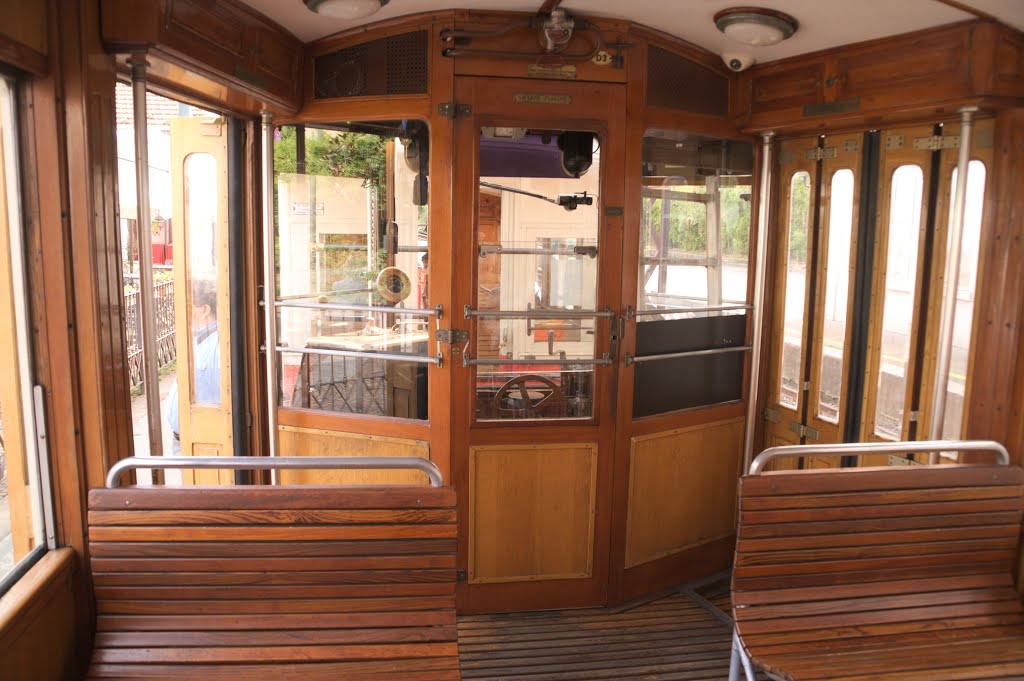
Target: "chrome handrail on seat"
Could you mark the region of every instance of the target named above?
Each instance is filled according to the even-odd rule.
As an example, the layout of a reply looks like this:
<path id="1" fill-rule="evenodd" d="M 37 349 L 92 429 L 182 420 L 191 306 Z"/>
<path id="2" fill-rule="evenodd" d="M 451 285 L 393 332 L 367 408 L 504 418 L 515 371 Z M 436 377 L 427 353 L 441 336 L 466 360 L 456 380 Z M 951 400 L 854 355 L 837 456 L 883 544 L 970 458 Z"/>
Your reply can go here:
<path id="1" fill-rule="evenodd" d="M 917 441 L 882 443 L 850 443 L 811 445 L 791 445 L 772 447 L 763 451 L 755 457 L 750 468 L 750 475 L 760 474 L 767 462 L 774 458 L 794 456 L 801 457 L 812 455 L 817 456 L 858 456 L 876 454 L 951 452 L 970 451 L 996 453 L 999 465 L 1009 465 L 1009 453 L 1002 444 L 991 440 L 961 441 L 949 440 L 934 440 L 930 441 Z"/>
<path id="2" fill-rule="evenodd" d="M 421 471 L 427 475 L 433 488 L 443 486 L 443 477 L 437 466 L 428 460 L 416 457 L 359 457 L 291 456 L 259 457 L 162 456 L 158 457 L 132 457 L 120 460 L 111 467 L 106 478 L 106 488 L 116 488 L 121 475 L 127 471 L 138 469 L 221 469 L 244 470 L 285 469 L 382 470 L 409 469 Z"/>

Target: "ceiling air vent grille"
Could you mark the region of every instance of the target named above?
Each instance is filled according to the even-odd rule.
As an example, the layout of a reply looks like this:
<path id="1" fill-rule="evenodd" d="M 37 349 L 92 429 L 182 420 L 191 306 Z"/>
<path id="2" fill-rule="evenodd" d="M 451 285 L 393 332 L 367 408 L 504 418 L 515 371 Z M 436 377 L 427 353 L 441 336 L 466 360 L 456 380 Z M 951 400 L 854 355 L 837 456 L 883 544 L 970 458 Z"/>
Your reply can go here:
<path id="1" fill-rule="evenodd" d="M 728 112 L 728 79 L 708 68 L 672 52 L 652 45 L 649 49 L 648 59 L 647 104 L 699 113 L 726 116 Z"/>
<path id="2" fill-rule="evenodd" d="M 315 99 L 329 99 L 350 97 L 398 95 L 427 93 L 428 73 L 428 31 L 418 31 L 386 37 L 360 44 L 318 57 L 315 61 L 314 87 Z"/>

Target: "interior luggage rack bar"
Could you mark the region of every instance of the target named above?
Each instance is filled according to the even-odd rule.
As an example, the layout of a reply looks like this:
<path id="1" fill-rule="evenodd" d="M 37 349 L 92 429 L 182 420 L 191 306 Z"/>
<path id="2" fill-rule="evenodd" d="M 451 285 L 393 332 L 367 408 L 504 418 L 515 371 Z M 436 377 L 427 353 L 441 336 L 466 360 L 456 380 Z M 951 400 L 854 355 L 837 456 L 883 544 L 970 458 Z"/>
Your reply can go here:
<path id="1" fill-rule="evenodd" d="M 752 350 L 752 346 L 733 346 L 731 347 L 714 348 L 708 349 L 677 352 L 653 355 L 635 356 L 626 353 L 624 357 L 624 362 L 626 366 L 639 363 L 685 357 L 706 356 L 739 352 L 744 352 Z"/>
<path id="2" fill-rule="evenodd" d="M 606 366 L 613 363 L 610 354 L 606 353 L 600 358 L 533 359 L 474 359 L 467 353 L 463 353 L 463 366 L 573 366 Z"/>
<path id="3" fill-rule="evenodd" d="M 401 308 L 386 306 L 379 306 L 348 303 L 332 303 L 304 302 L 284 300 L 278 300 L 273 304 L 278 308 L 290 308 L 324 310 L 353 311 L 375 312 L 407 316 L 424 316 L 442 318 L 443 314 L 443 308 L 440 304 L 433 308 Z"/>
<path id="4" fill-rule="evenodd" d="M 433 488 L 443 486 L 443 477 L 437 466 L 428 460 L 416 457 L 334 457 L 320 456 L 226 457 L 160 456 L 156 457 L 131 457 L 120 460 L 111 467 L 106 478 L 106 488 L 116 488 L 122 474 L 130 470 L 143 469 L 229 469 L 236 470 L 295 469 L 306 470 L 319 469 L 342 470 L 419 470 L 427 475 Z"/>
<path id="5" fill-rule="evenodd" d="M 959 452 L 967 451 L 996 453 L 998 465 L 1009 465 L 1009 455 L 1007 449 L 999 442 L 988 440 L 965 441 L 943 440 L 882 443 L 851 443 L 808 445 L 790 445 L 773 447 L 763 451 L 755 457 L 750 467 L 750 475 L 759 475 L 770 460 L 781 457 L 829 456 L 855 456 L 879 454 Z"/>
<path id="6" fill-rule="evenodd" d="M 496 319 L 544 319 L 549 320 L 572 319 L 615 318 L 615 313 L 610 310 L 547 310 L 501 311 L 479 310 L 473 308 L 469 305 L 465 305 L 464 310 L 466 319 L 474 317 Z"/>
<path id="7" fill-rule="evenodd" d="M 395 360 L 426 364 L 433 364 L 441 368 L 443 361 L 443 357 L 440 352 L 435 357 L 403 353 L 388 353 L 372 351 L 342 350 L 327 348 L 304 348 L 281 346 L 276 346 L 277 352 L 327 356 L 350 357 L 368 359 Z"/>
<path id="8" fill-rule="evenodd" d="M 626 320 L 642 316 L 650 316 L 667 314 L 690 313 L 704 313 L 726 311 L 751 310 L 754 306 L 747 304 L 728 304 L 715 306 L 688 308 L 652 309 L 638 311 L 631 306 L 627 306 Z"/>

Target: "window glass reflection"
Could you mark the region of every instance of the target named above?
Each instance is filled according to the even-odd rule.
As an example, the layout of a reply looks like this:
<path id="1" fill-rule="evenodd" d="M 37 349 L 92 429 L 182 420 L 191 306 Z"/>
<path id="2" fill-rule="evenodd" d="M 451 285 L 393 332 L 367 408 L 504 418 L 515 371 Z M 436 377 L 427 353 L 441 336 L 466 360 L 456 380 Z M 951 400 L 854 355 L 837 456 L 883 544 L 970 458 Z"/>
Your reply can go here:
<path id="1" fill-rule="evenodd" d="M 947 398 L 943 426 L 943 439 L 959 439 L 963 436 L 962 425 L 965 409 L 965 391 L 971 347 L 973 318 L 978 270 L 986 176 L 986 166 L 979 160 L 969 162 L 961 250 L 961 260 L 954 320 L 953 342 L 947 390 Z M 954 168 L 949 186 L 950 198 L 955 194 L 958 169 Z M 952 213 L 949 220 L 952 229 Z"/>
<path id="2" fill-rule="evenodd" d="M 287 126 L 279 129 L 274 149 L 277 201 L 277 271 L 279 335 L 280 345 L 310 352 L 283 352 L 280 356 L 281 373 L 280 404 L 315 410 L 419 419 L 427 419 L 426 364 L 382 355 L 428 356 L 428 316 L 399 312 L 429 308 L 428 202 L 429 132 L 425 123 L 409 120 L 347 123 L 329 127 Z"/>
<path id="3" fill-rule="evenodd" d="M 924 178 L 921 168 L 915 165 L 903 165 L 893 172 L 890 197 L 883 315 L 878 376 L 876 382 L 876 402 L 874 418 L 874 434 L 885 439 L 899 440 L 903 432 L 908 367 L 910 356 L 920 232 L 921 226 L 921 207 Z"/>
<path id="4" fill-rule="evenodd" d="M 826 279 L 822 326 L 822 340 L 819 391 L 817 413 L 818 418 L 833 423 L 838 423 L 842 389 L 850 276 L 850 259 L 854 190 L 854 172 L 849 169 L 840 169 L 833 176 L 831 181 L 828 231 Z"/>
<path id="5" fill-rule="evenodd" d="M 185 158 L 184 187 L 189 279 L 190 326 L 193 341 L 192 354 L 192 402 L 197 404 L 220 405 L 222 365 L 220 347 L 217 276 L 218 272 L 217 242 L 218 206 L 217 160 L 208 153 L 192 153 Z"/>
<path id="6" fill-rule="evenodd" d="M 787 251 L 786 268 L 784 275 L 784 326 L 778 401 L 782 405 L 796 410 L 799 401 L 801 368 L 800 364 L 803 342 L 803 324 L 805 313 L 805 293 L 807 274 L 808 241 L 810 212 L 810 174 L 805 171 L 799 171 L 792 176 L 789 183 L 789 220 L 786 247 Z"/>
<path id="7" fill-rule="evenodd" d="M 481 316 L 475 318 L 476 352 L 472 355 L 485 363 L 476 367 L 476 416 L 478 420 L 585 418 L 592 416 L 594 366 L 572 362 L 594 360 L 596 319 L 572 315 L 597 308 L 599 201 L 601 161 L 600 142 L 595 134 L 587 132 L 494 127 L 480 130 L 480 174 L 475 305 Z"/>

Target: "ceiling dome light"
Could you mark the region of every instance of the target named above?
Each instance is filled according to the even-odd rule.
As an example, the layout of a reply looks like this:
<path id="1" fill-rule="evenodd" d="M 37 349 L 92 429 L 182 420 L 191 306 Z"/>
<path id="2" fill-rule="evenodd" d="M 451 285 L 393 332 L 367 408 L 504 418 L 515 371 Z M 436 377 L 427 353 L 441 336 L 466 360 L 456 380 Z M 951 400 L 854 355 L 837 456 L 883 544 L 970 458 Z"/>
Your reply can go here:
<path id="1" fill-rule="evenodd" d="M 791 37 L 798 27 L 798 23 L 793 17 L 778 11 L 753 7 L 739 7 L 720 11 L 713 17 L 717 28 L 730 38 L 744 44 L 754 46 L 764 46 L 773 45 Z"/>
<path id="2" fill-rule="evenodd" d="M 339 19 L 352 20 L 368 17 L 377 12 L 391 0 L 304 0 L 310 10 L 322 16 Z"/>

